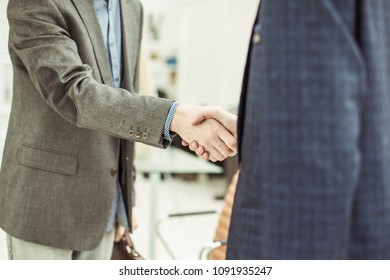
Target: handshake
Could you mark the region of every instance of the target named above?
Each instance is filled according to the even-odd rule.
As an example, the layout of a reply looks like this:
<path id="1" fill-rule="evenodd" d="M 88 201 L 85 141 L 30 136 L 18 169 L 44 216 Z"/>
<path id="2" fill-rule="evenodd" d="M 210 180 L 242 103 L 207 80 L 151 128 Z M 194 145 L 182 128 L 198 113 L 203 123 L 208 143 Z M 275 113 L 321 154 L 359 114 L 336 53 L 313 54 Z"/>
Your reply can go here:
<path id="1" fill-rule="evenodd" d="M 214 162 L 223 160 L 230 156 L 234 156 L 237 152 L 237 116 L 221 109 L 217 107 L 195 106 L 180 104 L 177 108 L 172 120 L 170 128 L 171 131 L 178 134 L 182 139 L 182 145 L 187 146 L 199 156 L 206 160 L 210 160 Z"/>

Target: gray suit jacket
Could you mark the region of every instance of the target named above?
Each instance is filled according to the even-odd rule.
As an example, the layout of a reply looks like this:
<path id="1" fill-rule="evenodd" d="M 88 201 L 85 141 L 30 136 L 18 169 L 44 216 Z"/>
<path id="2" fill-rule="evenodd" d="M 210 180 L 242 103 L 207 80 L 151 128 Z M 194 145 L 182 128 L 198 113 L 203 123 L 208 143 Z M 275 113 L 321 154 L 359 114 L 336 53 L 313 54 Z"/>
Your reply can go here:
<path id="1" fill-rule="evenodd" d="M 228 243 L 228 259 L 390 259 L 390 25 L 390 0 L 293 0 L 262 0 L 256 23 L 254 27 L 239 115 L 239 145 L 242 167 L 235 198 Z"/>
<path id="2" fill-rule="evenodd" d="M 168 144 L 163 139 L 163 129 L 166 117 L 172 101 L 137 94 L 138 65 L 142 20 L 142 9 L 138 0 L 121 0 L 122 13 L 123 60 L 124 74 L 121 89 L 111 87 L 111 72 L 95 10 L 90 0 L 43 0 L 38 2 L 34 0 L 9 0 L 8 15 L 10 30 L 9 50 L 14 70 L 14 94 L 0 177 L 0 225 L 7 233 L 24 240 L 54 247 L 75 250 L 90 250 L 97 246 L 104 233 L 112 204 L 116 177 L 119 173 L 128 212 L 131 218 L 131 192 L 133 180 L 133 140 L 162 148 Z"/>

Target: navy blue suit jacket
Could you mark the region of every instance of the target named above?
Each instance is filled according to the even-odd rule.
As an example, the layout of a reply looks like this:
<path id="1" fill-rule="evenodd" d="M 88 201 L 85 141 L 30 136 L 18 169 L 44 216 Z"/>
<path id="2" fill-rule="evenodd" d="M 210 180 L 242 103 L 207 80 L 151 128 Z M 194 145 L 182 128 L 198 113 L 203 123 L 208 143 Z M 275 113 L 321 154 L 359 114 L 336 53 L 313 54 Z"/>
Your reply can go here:
<path id="1" fill-rule="evenodd" d="M 386 0 L 262 0 L 253 32 L 240 106 L 239 123 L 239 143 L 242 166 L 236 194 L 228 242 L 228 259 L 390 259 L 390 1 Z"/>

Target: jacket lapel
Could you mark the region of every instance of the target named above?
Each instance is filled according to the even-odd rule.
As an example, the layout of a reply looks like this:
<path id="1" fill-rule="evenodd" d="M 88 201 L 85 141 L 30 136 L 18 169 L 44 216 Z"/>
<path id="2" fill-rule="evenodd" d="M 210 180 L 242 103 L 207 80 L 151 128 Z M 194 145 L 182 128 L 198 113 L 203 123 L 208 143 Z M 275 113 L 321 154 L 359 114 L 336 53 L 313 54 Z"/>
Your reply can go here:
<path id="1" fill-rule="evenodd" d="M 238 128 L 238 152 L 239 162 L 241 162 L 241 154 L 242 156 L 241 147 L 244 127 L 245 117 L 246 103 L 247 87 L 248 79 L 250 64 L 250 56 L 251 52 L 252 40 L 254 33 L 254 29 L 253 27 L 252 32 L 250 38 L 249 47 L 248 49 L 246 61 L 244 74 L 243 78 L 242 87 L 239 106 L 238 121 L 237 130 Z M 260 0 L 258 7 L 258 12 L 253 26 L 255 26 L 259 20 L 260 14 L 261 3 L 266 0 Z"/>
<path id="2" fill-rule="evenodd" d="M 130 91 L 134 91 L 137 84 L 138 77 L 137 72 L 140 50 L 140 44 L 142 29 L 143 18 L 142 15 L 142 10 L 141 6 L 139 2 L 134 0 L 121 0 L 122 36 L 122 41 L 123 69 L 124 70 L 122 83 L 123 87 L 129 89 Z"/>
<path id="3" fill-rule="evenodd" d="M 79 13 L 88 31 L 94 50 L 95 57 L 98 65 L 103 82 L 108 85 L 112 85 L 112 80 L 110 68 L 109 63 L 104 44 L 104 42 L 100 27 L 94 8 L 92 1 L 88 1 L 72 0 L 72 1 Z"/>

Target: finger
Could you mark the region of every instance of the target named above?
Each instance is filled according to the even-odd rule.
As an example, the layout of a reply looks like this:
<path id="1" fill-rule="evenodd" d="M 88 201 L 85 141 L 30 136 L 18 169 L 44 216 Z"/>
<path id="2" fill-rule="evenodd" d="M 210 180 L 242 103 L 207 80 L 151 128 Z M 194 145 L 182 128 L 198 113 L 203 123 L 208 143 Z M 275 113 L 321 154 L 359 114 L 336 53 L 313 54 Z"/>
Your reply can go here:
<path id="1" fill-rule="evenodd" d="M 134 230 L 138 228 L 138 222 L 137 218 L 136 209 L 134 206 L 132 209 L 132 229 Z"/>
<path id="2" fill-rule="evenodd" d="M 227 131 L 220 123 L 215 120 L 207 120 L 201 125 L 203 129 L 202 136 L 203 140 L 199 140 L 200 145 L 202 145 L 209 154 L 213 156 L 214 159 L 220 161 L 224 160 L 227 156 L 231 154 L 232 152 L 225 144 L 220 138 L 219 135 L 223 135 L 223 131 Z"/>
<path id="3" fill-rule="evenodd" d="M 117 224 L 115 235 L 115 242 L 119 242 L 123 236 L 125 232 L 125 227 L 121 226 L 123 225 Z"/>
<path id="4" fill-rule="evenodd" d="M 201 158 L 205 160 L 209 160 L 210 157 L 208 152 L 204 152 L 201 156 Z"/>
<path id="5" fill-rule="evenodd" d="M 225 159 L 226 158 L 235 154 L 235 152 L 230 149 L 219 137 L 218 139 L 213 142 L 213 148 L 208 148 L 207 150 L 213 154 L 216 159 L 220 161 Z M 218 137 L 220 134 L 219 132 Z"/>
<path id="6" fill-rule="evenodd" d="M 211 156 L 212 154 L 213 158 L 217 161 L 221 161 L 223 160 L 228 156 L 226 156 L 220 152 L 219 148 L 218 150 L 215 146 L 213 147 L 212 147 L 208 149 L 207 149 Z M 217 146 L 224 146 L 223 144 L 221 145 L 222 144 L 217 144 Z M 219 142 L 223 143 L 220 141 L 219 141 Z"/>
<path id="7" fill-rule="evenodd" d="M 209 160 L 213 162 L 217 162 L 217 159 L 211 154 L 209 154 Z"/>
<path id="8" fill-rule="evenodd" d="M 199 146 L 197 142 L 195 141 L 194 141 L 190 143 L 189 147 L 191 151 L 196 151 Z"/>
<path id="9" fill-rule="evenodd" d="M 183 146 L 187 146 L 190 144 L 184 140 L 181 141 L 183 142 L 181 142 Z"/>
<path id="10" fill-rule="evenodd" d="M 218 135 L 222 142 L 224 143 L 225 147 L 223 145 L 219 147 L 217 147 L 222 153 L 228 156 L 232 156 L 236 154 L 237 152 L 237 139 L 228 131 L 223 129 L 218 132 Z"/>
<path id="11" fill-rule="evenodd" d="M 235 138 L 237 138 L 237 116 L 231 113 L 220 108 L 216 107 L 215 110 L 217 111 L 213 114 L 215 118 L 215 119 L 219 121 L 234 137 Z"/>
<path id="12" fill-rule="evenodd" d="M 205 148 L 203 146 L 199 146 L 196 150 L 195 152 L 198 156 L 202 156 L 203 154 L 204 152 L 205 154 Z"/>

